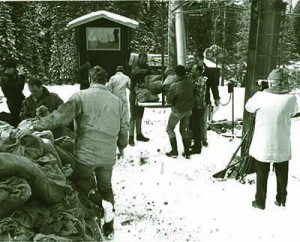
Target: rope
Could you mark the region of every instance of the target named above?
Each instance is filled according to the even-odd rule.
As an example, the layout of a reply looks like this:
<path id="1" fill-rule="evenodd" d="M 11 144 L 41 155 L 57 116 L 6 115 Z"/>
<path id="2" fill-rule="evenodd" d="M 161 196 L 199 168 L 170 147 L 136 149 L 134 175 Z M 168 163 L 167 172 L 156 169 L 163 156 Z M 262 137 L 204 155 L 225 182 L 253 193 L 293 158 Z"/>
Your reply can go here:
<path id="1" fill-rule="evenodd" d="M 228 101 L 224 103 L 221 102 L 221 100 L 220 100 L 220 104 L 223 106 L 227 106 L 231 100 L 232 96 L 232 94 L 231 92 L 228 100 Z"/>

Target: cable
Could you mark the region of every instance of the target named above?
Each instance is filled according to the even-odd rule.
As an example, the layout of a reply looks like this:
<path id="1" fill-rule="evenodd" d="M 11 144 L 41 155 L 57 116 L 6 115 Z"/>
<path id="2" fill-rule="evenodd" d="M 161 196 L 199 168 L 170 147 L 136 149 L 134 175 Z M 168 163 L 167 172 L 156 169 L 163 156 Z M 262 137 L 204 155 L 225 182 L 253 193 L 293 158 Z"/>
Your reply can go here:
<path id="1" fill-rule="evenodd" d="M 224 103 L 221 102 L 221 100 L 220 100 L 220 104 L 223 106 L 227 106 L 230 102 L 232 97 L 232 93 L 231 92 L 228 100 L 228 101 Z"/>

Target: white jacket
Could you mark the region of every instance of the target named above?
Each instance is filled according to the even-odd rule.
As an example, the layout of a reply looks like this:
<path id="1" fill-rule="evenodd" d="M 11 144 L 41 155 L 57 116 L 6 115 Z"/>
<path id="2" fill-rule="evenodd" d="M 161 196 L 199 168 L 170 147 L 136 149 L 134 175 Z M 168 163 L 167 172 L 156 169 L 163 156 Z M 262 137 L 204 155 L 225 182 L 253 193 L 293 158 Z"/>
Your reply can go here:
<path id="1" fill-rule="evenodd" d="M 298 107 L 296 97 L 289 94 L 276 94 L 263 91 L 258 91 L 248 100 L 245 107 L 248 112 L 252 113 L 256 113 L 254 135 L 250 147 L 249 154 L 257 160 L 263 162 L 283 162 L 291 159 L 291 142 L 290 138 L 291 116 L 297 112 Z"/>
<path id="2" fill-rule="evenodd" d="M 115 95 L 121 99 L 124 103 L 127 103 L 126 88 L 128 88 L 129 90 L 130 84 L 130 78 L 126 75 L 121 72 L 117 72 L 114 76 L 112 76 L 107 84 L 107 88 Z"/>

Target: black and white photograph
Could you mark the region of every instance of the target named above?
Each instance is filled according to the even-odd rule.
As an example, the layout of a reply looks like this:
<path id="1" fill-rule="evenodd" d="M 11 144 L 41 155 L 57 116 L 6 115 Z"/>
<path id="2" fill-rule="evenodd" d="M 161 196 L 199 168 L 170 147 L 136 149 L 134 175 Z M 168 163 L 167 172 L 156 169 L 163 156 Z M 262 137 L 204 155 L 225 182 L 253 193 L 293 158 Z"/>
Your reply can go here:
<path id="1" fill-rule="evenodd" d="M 99 27 L 87 27 L 86 29 L 87 43 L 87 50 L 120 50 L 120 28 Z"/>
<path id="2" fill-rule="evenodd" d="M 298 242 L 300 237 L 299 223 L 300 213 L 300 0 L 208 0 L 32 1 L 0 1 L 0 242 L 24 242 L 61 241 L 105 242 Z"/>

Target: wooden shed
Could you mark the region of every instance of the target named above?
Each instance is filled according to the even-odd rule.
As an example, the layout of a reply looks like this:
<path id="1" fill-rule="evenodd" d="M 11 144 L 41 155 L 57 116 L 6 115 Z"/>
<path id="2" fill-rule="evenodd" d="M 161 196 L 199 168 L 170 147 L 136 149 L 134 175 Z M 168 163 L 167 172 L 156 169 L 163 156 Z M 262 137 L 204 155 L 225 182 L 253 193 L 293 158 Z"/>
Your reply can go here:
<path id="1" fill-rule="evenodd" d="M 90 13 L 70 21 L 67 25 L 67 27 L 76 29 L 76 39 L 78 54 L 79 64 L 83 65 L 88 59 L 92 66 L 99 65 L 105 69 L 111 77 L 115 72 L 116 66 L 123 65 L 127 70 L 130 53 L 130 29 L 136 29 L 139 25 L 137 21 L 131 19 L 117 14 L 102 10 Z"/>

